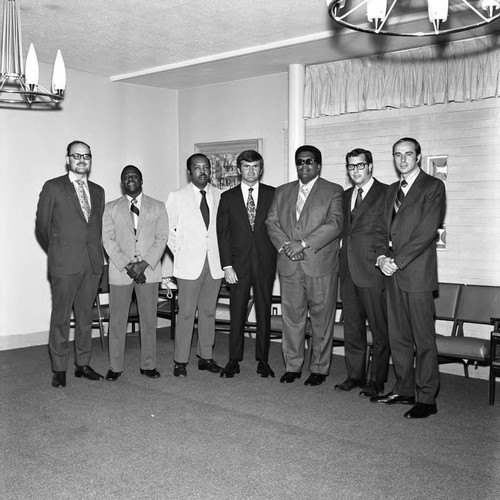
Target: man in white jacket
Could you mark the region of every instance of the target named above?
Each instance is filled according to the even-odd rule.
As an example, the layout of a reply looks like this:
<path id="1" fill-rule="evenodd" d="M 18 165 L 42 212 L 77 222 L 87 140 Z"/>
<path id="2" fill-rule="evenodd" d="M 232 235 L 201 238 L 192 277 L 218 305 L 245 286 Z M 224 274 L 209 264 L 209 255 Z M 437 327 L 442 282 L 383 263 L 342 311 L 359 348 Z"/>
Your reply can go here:
<path id="1" fill-rule="evenodd" d="M 199 370 L 207 370 L 213 373 L 218 373 L 222 370 L 213 359 L 212 352 L 215 336 L 215 313 L 218 294 L 224 273 L 221 267 L 216 230 L 216 217 L 221 193 L 209 183 L 211 171 L 210 161 L 205 155 L 197 153 L 187 159 L 187 172 L 191 182 L 185 187 L 170 193 L 166 203 L 166 207 L 169 219 L 169 230 L 168 245 L 174 257 L 173 272 L 178 284 L 178 320 L 175 339 L 174 366 L 174 376 L 183 377 L 187 375 L 186 367 L 189 357 L 196 311 L 198 311 L 198 341 L 197 350 Z"/>

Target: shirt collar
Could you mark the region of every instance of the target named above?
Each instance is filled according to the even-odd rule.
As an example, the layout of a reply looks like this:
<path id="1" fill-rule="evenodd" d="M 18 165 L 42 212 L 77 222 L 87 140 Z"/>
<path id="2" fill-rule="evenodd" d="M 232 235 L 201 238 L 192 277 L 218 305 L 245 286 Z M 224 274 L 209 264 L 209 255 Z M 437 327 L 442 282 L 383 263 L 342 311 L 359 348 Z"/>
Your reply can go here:
<path id="1" fill-rule="evenodd" d="M 369 181 L 363 186 L 361 188 L 364 191 L 362 192 L 363 198 L 364 198 L 371 188 L 374 182 L 374 178 L 372 176 Z M 358 190 L 361 189 L 357 186 L 355 186 L 354 194 L 357 195 Z"/>
<path id="2" fill-rule="evenodd" d="M 87 183 L 87 177 L 86 175 L 80 179 L 74 172 L 70 170 L 68 173 L 69 178 L 70 182 L 74 183 L 79 180 L 83 180 L 85 185 L 89 185 Z"/>
<path id="3" fill-rule="evenodd" d="M 407 184 L 406 188 L 404 188 L 406 191 L 409 190 L 412 185 L 421 171 L 420 167 L 412 171 L 409 176 L 407 176 L 405 180 L 406 180 Z M 403 179 L 402 177 L 400 180 L 400 184 L 403 180 Z"/>
<path id="4" fill-rule="evenodd" d="M 299 180 L 299 191 L 304 186 L 308 187 L 307 188 L 308 193 L 311 191 L 315 183 L 316 183 L 320 176 L 318 175 L 312 180 L 308 183 L 307 184 L 303 184 L 302 181 Z"/>
<path id="5" fill-rule="evenodd" d="M 137 204 L 141 205 L 140 204 L 142 200 L 143 194 L 142 190 L 141 192 L 135 199 L 137 200 Z M 131 203 L 134 198 L 128 195 L 126 195 L 126 197 L 129 203 Z"/>

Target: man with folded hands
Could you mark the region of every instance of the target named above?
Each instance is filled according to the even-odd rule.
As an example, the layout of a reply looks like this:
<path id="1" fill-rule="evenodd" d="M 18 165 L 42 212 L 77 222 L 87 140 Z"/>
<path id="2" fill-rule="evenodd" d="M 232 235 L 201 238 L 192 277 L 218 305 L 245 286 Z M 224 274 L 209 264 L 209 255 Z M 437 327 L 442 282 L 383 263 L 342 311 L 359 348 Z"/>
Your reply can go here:
<path id="1" fill-rule="evenodd" d="M 150 378 L 158 378 L 161 374 L 157 371 L 156 346 L 157 307 L 159 283 L 162 279 L 161 260 L 165 250 L 168 234 L 168 222 L 165 204 L 148 196 L 142 191 L 143 179 L 141 171 L 133 165 L 127 165 L 121 173 L 121 182 L 125 195 L 106 204 L 103 219 L 103 243 L 109 257 L 110 309 L 109 346 L 109 368 L 105 380 L 116 381 L 123 372 L 126 334 L 131 297 L 134 290 L 136 295 L 140 322 L 141 350 L 140 373 Z"/>

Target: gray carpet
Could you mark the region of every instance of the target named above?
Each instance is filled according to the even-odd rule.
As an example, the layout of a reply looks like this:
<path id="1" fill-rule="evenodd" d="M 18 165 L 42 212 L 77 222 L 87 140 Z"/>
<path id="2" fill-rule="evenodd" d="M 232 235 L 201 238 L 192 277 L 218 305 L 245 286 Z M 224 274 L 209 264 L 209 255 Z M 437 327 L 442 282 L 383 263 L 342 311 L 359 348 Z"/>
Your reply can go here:
<path id="1" fill-rule="evenodd" d="M 377 406 L 358 396 L 358 391 L 338 394 L 332 386 L 346 378 L 343 357 L 334 357 L 331 375 L 322 386 L 311 388 L 303 386 L 305 376 L 289 386 L 278 383 L 283 370 L 280 345 L 272 343 L 270 362 L 278 378 L 264 380 L 257 375 L 253 341 L 247 341 L 242 373 L 231 380 L 197 370 L 194 350 L 185 380 L 172 377 L 173 346 L 166 328 L 159 331 L 158 356 L 161 378 L 153 381 L 139 374 L 139 337 L 128 336 L 125 372 L 117 382 L 92 382 L 74 377 L 69 371 L 67 388 L 53 390 L 46 346 L 0 352 L 0 432 L 1 440 L 0 499 L 15 499 L 260 499 L 498 499 L 500 488 L 500 399 L 494 407 L 488 406 L 488 382 L 443 374 L 437 415 L 421 421 L 410 421 L 402 417 L 408 406 Z M 106 355 L 95 340 L 92 366 L 105 375 L 107 368 Z M 227 335 L 218 334 L 214 358 L 222 365 L 227 361 Z"/>

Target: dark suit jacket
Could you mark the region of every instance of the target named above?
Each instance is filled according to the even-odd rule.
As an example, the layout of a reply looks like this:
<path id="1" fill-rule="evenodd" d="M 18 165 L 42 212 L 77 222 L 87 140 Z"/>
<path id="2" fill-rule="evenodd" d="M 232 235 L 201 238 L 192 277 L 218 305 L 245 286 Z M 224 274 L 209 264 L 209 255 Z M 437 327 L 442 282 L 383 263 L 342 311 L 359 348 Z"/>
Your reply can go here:
<path id="1" fill-rule="evenodd" d="M 222 193 L 217 216 L 217 231 L 221 263 L 221 267 L 232 266 L 238 277 L 250 275 L 252 256 L 255 247 L 255 254 L 262 269 L 262 273 L 274 280 L 276 269 L 276 257 L 277 253 L 269 237 L 265 223 L 266 217 L 273 199 L 275 188 L 264 184 L 260 183 L 255 222 L 253 232 L 249 221 L 245 203 L 240 185 Z"/>
<path id="2" fill-rule="evenodd" d="M 384 276 L 376 266 L 376 261 L 379 256 L 387 253 L 387 228 L 384 216 L 385 202 L 385 197 L 388 186 L 374 179 L 374 183 L 356 212 L 351 215 L 351 203 L 354 187 L 345 191 L 343 200 L 344 222 L 342 234 L 342 245 L 340 253 L 340 278 L 344 280 L 348 269 L 355 285 L 359 287 L 382 287 Z"/>
<path id="3" fill-rule="evenodd" d="M 88 224 L 85 218 L 75 189 L 67 174 L 50 180 L 45 183 L 40 194 L 36 216 L 36 234 L 39 242 L 48 256 L 48 274 L 58 274 L 67 275 L 76 274 L 82 269 L 87 252 L 95 274 L 101 274 L 103 269 L 104 256 L 101 238 L 102 222 L 105 200 L 103 188 L 88 180 L 91 206 L 91 214 Z"/>
<path id="4" fill-rule="evenodd" d="M 438 289 L 436 241 L 438 229 L 444 220 L 446 209 L 446 196 L 444 184 L 441 180 L 431 176 L 421 170 L 403 201 L 393 221 L 393 206 L 399 186 L 399 181 L 388 187 L 386 198 L 385 216 L 389 237 L 392 242 L 394 260 L 399 269 L 393 276 L 397 281 L 401 290 L 408 292 L 417 292 L 432 291 Z"/>
<path id="5" fill-rule="evenodd" d="M 315 277 L 336 273 L 338 269 L 339 242 L 343 224 L 342 203 L 343 187 L 318 177 L 303 207 L 299 220 L 296 217 L 296 205 L 299 189 L 299 181 L 291 182 L 277 188 L 266 222 L 270 238 L 277 250 L 281 249 L 284 242 L 289 241 L 306 239 L 310 246 L 304 253 L 305 259 L 301 261 L 291 261 L 284 253 L 278 255 L 278 271 L 281 276 L 292 276 L 296 271 L 299 262 L 305 274 Z"/>

